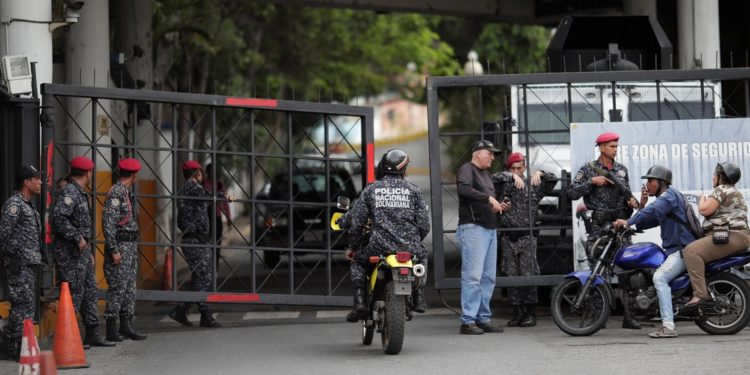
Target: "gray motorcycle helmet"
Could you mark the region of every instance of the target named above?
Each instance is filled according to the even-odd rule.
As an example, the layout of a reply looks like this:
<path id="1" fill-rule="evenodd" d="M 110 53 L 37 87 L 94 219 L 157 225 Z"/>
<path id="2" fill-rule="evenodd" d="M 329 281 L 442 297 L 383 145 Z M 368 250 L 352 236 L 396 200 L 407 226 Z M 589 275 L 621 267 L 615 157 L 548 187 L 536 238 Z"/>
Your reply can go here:
<path id="1" fill-rule="evenodd" d="M 715 171 L 718 174 L 723 174 L 726 178 L 727 182 L 733 185 L 737 183 L 741 177 L 741 171 L 739 167 L 733 163 L 729 162 L 722 162 L 717 164 Z"/>
<path id="2" fill-rule="evenodd" d="M 671 186 L 672 180 L 672 172 L 667 168 L 661 165 L 655 165 L 650 167 L 645 175 L 640 178 L 645 179 L 656 179 L 661 180 L 665 182 Z"/>

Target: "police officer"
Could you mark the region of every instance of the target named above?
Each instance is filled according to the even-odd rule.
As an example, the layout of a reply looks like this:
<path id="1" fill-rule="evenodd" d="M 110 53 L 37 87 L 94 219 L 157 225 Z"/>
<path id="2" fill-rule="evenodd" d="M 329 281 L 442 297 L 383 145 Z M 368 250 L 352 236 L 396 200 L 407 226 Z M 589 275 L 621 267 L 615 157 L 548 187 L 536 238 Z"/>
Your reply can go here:
<path id="1" fill-rule="evenodd" d="M 627 219 L 632 215 L 633 209 L 640 206 L 630 191 L 628 172 L 625 166 L 615 161 L 619 137 L 618 133 L 606 132 L 597 137 L 596 144 L 600 152 L 599 158 L 583 165 L 572 180 L 568 193 L 570 198 L 576 200 L 583 197 L 585 205 L 592 211 L 592 232 L 588 234 L 587 247 L 587 255 L 592 268 L 599 255 L 599 250 L 592 247 L 601 234 L 602 230 L 609 224 L 618 219 Z M 623 328 L 640 329 L 640 324 L 631 317 L 627 293 L 621 288 L 623 295 L 624 315 Z M 624 285 L 626 280 L 620 280 L 620 284 Z"/>
<path id="2" fill-rule="evenodd" d="M 355 252 L 347 251 L 347 257 L 353 261 L 351 268 L 351 277 L 354 299 L 353 310 L 347 315 L 347 321 L 355 322 L 366 317 L 365 289 L 367 278 L 368 260 L 370 256 L 387 254 L 396 251 L 408 251 L 414 255 L 415 263 L 422 264 L 427 267 L 427 253 L 422 241 L 430 230 L 430 226 L 427 207 L 420 190 L 417 186 L 403 180 L 409 161 L 408 155 L 403 150 L 393 149 L 384 154 L 379 166 L 383 174 L 382 179 L 371 184 L 363 190 L 353 209 L 347 215 L 349 244 L 361 244 L 367 234 L 363 229 L 368 220 L 372 221 L 368 245 Z M 414 290 L 412 311 L 424 312 L 426 308 L 422 285 Z"/>
<path id="3" fill-rule="evenodd" d="M 0 220 L 0 254 L 7 277 L 9 300 L 11 307 L 9 319 L 3 333 L 5 353 L 9 359 L 18 360 L 23 332 L 23 321 L 34 317 L 36 308 L 35 301 L 38 266 L 42 263 L 41 244 L 41 230 L 40 217 L 32 202 L 33 196 L 40 194 L 42 185 L 41 172 L 32 166 L 23 166 L 17 171 L 16 178 L 18 192 L 9 198 L 3 205 Z"/>
<path id="4" fill-rule="evenodd" d="M 554 174 L 538 170 L 531 174 L 528 186 L 525 181 L 526 163 L 523 155 L 517 152 L 511 154 L 505 162 L 506 171 L 500 172 L 493 176 L 497 200 L 502 202 L 506 200 L 510 202 L 510 207 L 497 217 L 500 226 L 512 230 L 501 232 L 500 241 L 502 252 L 501 263 L 503 271 L 509 276 L 534 276 L 540 274 L 537 258 L 537 237 L 531 234 L 528 228 L 533 226 L 537 219 L 539 202 L 545 195 L 549 195 L 556 184 L 557 178 Z M 514 310 L 513 316 L 507 325 L 513 327 L 530 327 L 536 325 L 535 307 L 538 302 L 537 288 L 533 286 L 507 288 L 508 296 Z"/>
<path id="5" fill-rule="evenodd" d="M 79 309 L 86 330 L 83 345 L 110 347 L 116 344 L 105 340 L 98 334 L 97 301 L 97 287 L 95 279 L 94 257 L 90 247 L 92 235 L 91 209 L 84 188 L 90 182 L 94 167 L 94 163 L 86 157 L 78 156 L 71 160 L 68 181 L 58 192 L 52 213 L 52 227 L 54 235 L 53 247 L 60 282 L 68 282 L 74 306 Z"/>
<path id="6" fill-rule="evenodd" d="M 192 290 L 198 292 L 206 292 L 211 289 L 212 273 L 212 256 L 211 249 L 205 245 L 210 242 L 210 228 L 208 212 L 211 205 L 207 198 L 212 195 L 201 185 L 204 177 L 200 163 L 190 160 L 181 165 L 186 182 L 178 192 L 179 196 L 190 197 L 195 199 L 184 199 L 178 200 L 178 227 L 182 232 L 182 243 L 189 246 L 181 248 L 192 273 Z M 187 327 L 193 326 L 186 315 L 191 303 L 180 303 L 169 313 L 169 317 Z M 218 327 L 222 326 L 213 318 L 209 305 L 200 301 L 197 305 L 201 314 L 200 327 Z"/>
<path id="7" fill-rule="evenodd" d="M 103 208 L 102 221 L 106 245 L 105 250 L 105 263 L 104 272 L 109 288 L 107 294 L 105 317 L 107 324 L 107 332 L 106 339 L 110 341 L 123 341 L 124 337 L 136 340 L 144 340 L 146 336 L 135 331 L 132 326 L 132 320 L 135 310 L 135 292 L 138 261 L 137 241 L 139 228 L 134 211 L 135 202 L 130 193 L 130 189 L 136 182 L 137 178 L 136 173 L 142 168 L 140 163 L 137 159 L 125 158 L 118 163 L 119 174 L 118 181 L 109 191 Z M 118 332 L 117 323 L 118 316 L 120 320 L 120 327 Z"/>

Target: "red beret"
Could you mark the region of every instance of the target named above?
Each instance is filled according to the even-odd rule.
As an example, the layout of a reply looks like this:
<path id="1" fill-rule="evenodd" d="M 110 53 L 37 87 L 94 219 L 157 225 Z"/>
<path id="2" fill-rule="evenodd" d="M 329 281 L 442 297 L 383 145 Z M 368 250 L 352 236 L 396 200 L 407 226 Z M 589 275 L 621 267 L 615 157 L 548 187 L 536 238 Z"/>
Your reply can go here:
<path id="1" fill-rule="evenodd" d="M 119 161 L 118 166 L 119 169 L 123 171 L 132 172 L 137 172 L 141 169 L 141 165 L 140 163 L 137 159 L 131 158 L 127 158 Z"/>
<path id="2" fill-rule="evenodd" d="M 182 164 L 182 170 L 198 170 L 202 168 L 201 164 L 196 161 L 192 160 L 190 160 Z"/>
<path id="3" fill-rule="evenodd" d="M 606 132 L 601 134 L 597 137 L 596 142 L 597 145 L 608 142 L 612 141 L 616 141 L 619 140 L 619 136 L 617 133 L 611 132 Z"/>
<path id="4" fill-rule="evenodd" d="M 73 169 L 88 171 L 94 169 L 94 164 L 92 160 L 86 157 L 82 156 L 78 156 L 73 158 L 70 162 L 70 167 Z"/>
<path id="5" fill-rule="evenodd" d="M 523 155 L 520 153 L 517 152 L 513 153 L 507 158 L 506 163 L 506 168 L 510 168 L 512 164 L 520 161 L 524 161 L 525 159 Z"/>

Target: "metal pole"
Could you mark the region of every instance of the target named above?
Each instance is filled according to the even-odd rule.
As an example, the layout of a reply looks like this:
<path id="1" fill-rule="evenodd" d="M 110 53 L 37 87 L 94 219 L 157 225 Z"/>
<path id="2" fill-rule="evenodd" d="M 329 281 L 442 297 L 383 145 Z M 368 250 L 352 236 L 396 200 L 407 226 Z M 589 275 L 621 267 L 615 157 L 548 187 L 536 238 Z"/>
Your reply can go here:
<path id="1" fill-rule="evenodd" d="M 289 176 L 288 187 L 289 195 L 288 202 L 289 206 L 288 221 L 288 230 L 289 252 L 288 256 L 289 258 L 288 265 L 289 273 L 288 277 L 289 285 L 289 290 L 291 295 L 295 295 L 294 286 L 294 207 L 293 198 L 294 200 L 293 180 L 294 176 L 293 167 L 294 166 L 292 145 L 293 141 L 292 132 L 292 117 L 290 112 L 285 112 L 287 123 L 287 144 Z"/>
<path id="2" fill-rule="evenodd" d="M 222 219 L 216 215 L 218 204 L 217 197 L 219 192 L 218 190 L 217 171 L 220 167 L 220 164 L 217 158 L 216 146 L 216 107 L 211 107 L 211 159 L 213 167 L 212 170 L 212 182 L 213 186 L 211 218 L 212 222 L 211 237 L 212 235 L 212 266 L 213 284 L 212 291 L 216 292 L 217 278 L 217 253 L 220 243 L 220 239 L 217 238 L 217 221 Z"/>
<path id="3" fill-rule="evenodd" d="M 176 291 L 179 289 L 177 283 L 177 274 L 174 270 L 175 259 L 178 253 L 176 244 L 178 231 L 177 224 L 178 211 L 177 207 L 178 203 L 176 197 L 178 189 L 177 180 L 178 163 L 179 155 L 177 150 L 179 146 L 178 143 L 180 138 L 178 132 L 179 127 L 178 124 L 179 119 L 178 117 L 176 104 L 171 104 L 172 120 L 172 130 L 171 151 L 170 151 L 172 158 L 172 190 L 171 200 L 172 210 L 172 218 L 170 227 L 171 231 L 172 245 L 172 260 L 173 268 L 171 276 L 171 291 Z"/>
<path id="4" fill-rule="evenodd" d="M 428 125 L 428 133 L 431 200 L 432 231 L 434 263 L 433 267 L 435 284 L 436 289 L 441 289 L 439 284 L 445 277 L 445 264 L 443 223 L 442 210 L 436 208 L 442 207 L 442 196 L 443 192 L 441 174 L 441 165 L 440 161 L 441 149 L 438 106 L 438 90 L 434 83 L 433 78 L 428 78 L 427 83 Z"/>

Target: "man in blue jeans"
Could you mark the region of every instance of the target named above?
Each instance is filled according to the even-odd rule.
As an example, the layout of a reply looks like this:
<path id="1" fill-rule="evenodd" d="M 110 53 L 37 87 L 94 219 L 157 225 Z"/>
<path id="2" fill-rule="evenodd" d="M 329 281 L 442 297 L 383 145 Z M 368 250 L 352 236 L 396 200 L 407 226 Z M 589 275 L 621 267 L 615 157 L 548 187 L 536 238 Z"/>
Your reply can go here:
<path id="1" fill-rule="evenodd" d="M 672 180 L 672 172 L 665 167 L 658 165 L 653 165 L 642 178 L 648 180 L 642 195 L 642 205 L 647 197 L 643 196 L 647 192 L 649 196 L 658 197 L 655 201 L 642 209 L 628 220 L 618 219 L 613 224 L 617 229 L 627 225 L 635 225 L 637 229 L 642 230 L 660 226 L 662 242 L 662 246 L 667 255 L 666 259 L 656 271 L 653 278 L 659 301 L 659 308 L 663 326 L 658 330 L 648 335 L 653 338 L 668 338 L 677 337 L 677 332 L 675 327 L 671 288 L 668 283 L 686 270 L 681 252 L 684 247 L 696 239 L 687 226 L 687 214 L 683 195 L 675 189 L 670 187 Z"/>
<path id="2" fill-rule="evenodd" d="M 457 172 L 457 190 L 459 198 L 459 220 L 456 235 L 462 258 L 461 279 L 461 305 L 462 309 L 460 334 L 477 334 L 503 332 L 502 328 L 490 324 L 491 318 L 490 301 L 494 290 L 497 264 L 497 215 L 511 206 L 507 203 L 501 203 L 496 200 L 494 186 L 488 171 L 494 159 L 494 153 L 499 152 L 492 143 L 486 140 L 479 140 L 472 147 L 472 160 L 461 166 Z"/>

